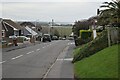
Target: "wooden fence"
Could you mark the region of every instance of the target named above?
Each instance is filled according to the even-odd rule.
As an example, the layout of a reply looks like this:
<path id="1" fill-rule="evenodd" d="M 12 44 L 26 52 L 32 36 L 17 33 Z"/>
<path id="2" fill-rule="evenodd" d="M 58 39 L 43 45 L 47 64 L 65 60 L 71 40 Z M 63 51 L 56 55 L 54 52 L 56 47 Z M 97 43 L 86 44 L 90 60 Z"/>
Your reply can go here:
<path id="1" fill-rule="evenodd" d="M 108 30 L 108 38 L 110 38 L 110 44 L 115 44 L 120 42 L 120 36 L 119 38 L 120 34 L 120 28 L 114 27 L 109 27 Z"/>

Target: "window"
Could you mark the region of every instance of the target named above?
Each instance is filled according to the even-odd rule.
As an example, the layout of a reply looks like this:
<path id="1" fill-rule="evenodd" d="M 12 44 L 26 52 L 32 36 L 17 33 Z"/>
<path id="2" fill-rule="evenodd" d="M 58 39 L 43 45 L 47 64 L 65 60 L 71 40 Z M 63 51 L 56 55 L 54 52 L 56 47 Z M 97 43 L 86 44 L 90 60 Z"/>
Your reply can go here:
<path id="1" fill-rule="evenodd" d="M 5 30 L 2 30 L 2 37 L 5 37 Z"/>

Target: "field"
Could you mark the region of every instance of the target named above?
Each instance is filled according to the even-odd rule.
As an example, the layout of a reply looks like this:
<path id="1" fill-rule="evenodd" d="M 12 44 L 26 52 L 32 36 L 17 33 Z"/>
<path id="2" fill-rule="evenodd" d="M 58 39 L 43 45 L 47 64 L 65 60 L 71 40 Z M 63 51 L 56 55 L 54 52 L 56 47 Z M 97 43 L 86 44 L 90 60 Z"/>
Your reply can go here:
<path id="1" fill-rule="evenodd" d="M 72 32 L 72 27 L 67 26 L 69 27 L 60 26 L 62 27 L 53 27 L 59 32 L 60 36 L 62 36 L 63 38 L 64 35 L 69 36 Z"/>
<path id="2" fill-rule="evenodd" d="M 72 33 L 72 26 L 53 26 L 53 28 L 51 28 L 51 33 L 52 33 L 52 29 L 54 31 L 54 30 L 57 30 L 60 36 L 63 37 L 64 35 L 69 36 Z M 42 33 L 49 33 L 49 29 L 50 27 L 44 26 L 44 27 L 42 27 Z M 54 33 L 54 32 L 53 33 Z"/>

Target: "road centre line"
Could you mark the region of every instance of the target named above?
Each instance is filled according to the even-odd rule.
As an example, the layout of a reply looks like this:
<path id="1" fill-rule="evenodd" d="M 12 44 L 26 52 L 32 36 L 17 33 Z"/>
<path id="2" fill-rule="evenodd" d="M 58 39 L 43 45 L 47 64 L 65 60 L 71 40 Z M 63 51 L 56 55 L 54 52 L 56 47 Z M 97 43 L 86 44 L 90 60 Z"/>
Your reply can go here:
<path id="1" fill-rule="evenodd" d="M 27 52 L 29 53 L 25 53 L 28 54 L 33 53 L 31 52 Z"/>
<path id="2" fill-rule="evenodd" d="M 32 51 L 25 54 L 30 54 L 34 52 L 35 51 Z"/>
<path id="3" fill-rule="evenodd" d="M 39 49 L 35 50 L 37 51 L 41 50 Z"/>
<path id="4" fill-rule="evenodd" d="M 24 55 L 19 55 L 19 56 L 12 58 L 12 60 L 22 57 Z"/>

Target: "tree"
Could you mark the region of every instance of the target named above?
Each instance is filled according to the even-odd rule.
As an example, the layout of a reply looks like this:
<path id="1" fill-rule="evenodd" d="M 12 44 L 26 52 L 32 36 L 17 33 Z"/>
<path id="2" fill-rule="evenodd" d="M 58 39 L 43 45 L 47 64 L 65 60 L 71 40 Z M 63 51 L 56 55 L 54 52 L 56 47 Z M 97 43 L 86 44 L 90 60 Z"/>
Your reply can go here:
<path id="1" fill-rule="evenodd" d="M 99 7 L 102 8 L 106 8 L 104 10 L 100 10 L 100 14 L 99 15 L 100 19 L 98 19 L 102 21 L 100 22 L 103 22 L 104 24 L 108 24 L 112 23 L 110 24 L 118 23 L 116 24 L 120 23 L 120 1 L 113 1 L 111 2 L 104 2 L 102 6 Z"/>
<path id="2" fill-rule="evenodd" d="M 58 37 L 60 36 L 59 32 L 55 29 L 54 31 L 54 35 Z"/>
<path id="3" fill-rule="evenodd" d="M 79 36 L 79 30 L 85 30 L 89 29 L 89 22 L 86 20 L 82 20 L 84 21 L 76 21 L 74 25 L 73 26 L 72 30 L 75 35 L 78 36 Z"/>

